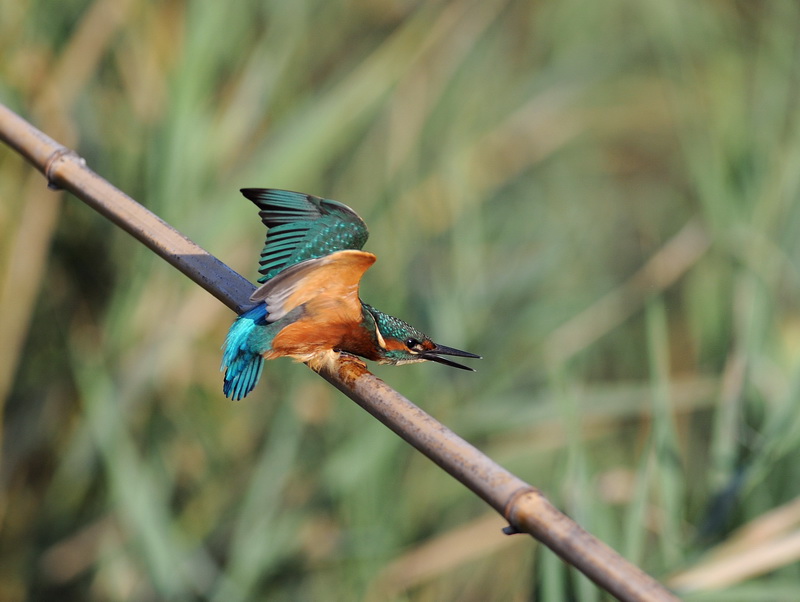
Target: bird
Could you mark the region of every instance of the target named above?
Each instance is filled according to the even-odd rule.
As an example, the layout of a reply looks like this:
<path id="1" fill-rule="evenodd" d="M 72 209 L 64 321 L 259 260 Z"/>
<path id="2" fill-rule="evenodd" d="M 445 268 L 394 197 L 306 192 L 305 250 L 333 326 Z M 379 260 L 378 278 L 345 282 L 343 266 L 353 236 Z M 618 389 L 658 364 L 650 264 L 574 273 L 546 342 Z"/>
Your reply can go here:
<path id="1" fill-rule="evenodd" d="M 235 401 L 241 400 L 253 390 L 261 377 L 264 361 L 287 356 L 306 363 L 317 371 L 332 364 L 343 355 L 351 361 L 359 361 L 355 356 L 380 363 L 395 365 L 431 361 L 466 370 L 475 370 L 442 356 L 482 359 L 479 355 L 434 343 L 430 337 L 404 321 L 380 311 L 359 299 L 359 285 L 362 277 L 376 260 L 376 255 L 361 250 L 368 239 L 368 227 L 354 210 L 340 202 L 303 193 L 269 188 L 242 188 L 241 193 L 258 207 L 261 220 L 268 230 L 259 265 L 259 286 L 249 299 L 253 305 L 233 322 L 225 341 L 221 369 L 224 373 L 223 394 Z"/>

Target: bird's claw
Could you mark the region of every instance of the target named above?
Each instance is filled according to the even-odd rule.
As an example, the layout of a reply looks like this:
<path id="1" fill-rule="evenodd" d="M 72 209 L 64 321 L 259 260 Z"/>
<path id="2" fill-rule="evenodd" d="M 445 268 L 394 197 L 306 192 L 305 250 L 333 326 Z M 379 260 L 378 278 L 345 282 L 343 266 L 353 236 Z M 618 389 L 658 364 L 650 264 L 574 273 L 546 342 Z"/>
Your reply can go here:
<path id="1" fill-rule="evenodd" d="M 361 368 L 366 369 L 367 367 L 366 363 L 362 359 L 357 356 L 347 352 L 339 351 L 339 359 L 341 362 L 345 362 L 352 365 L 355 365 Z"/>

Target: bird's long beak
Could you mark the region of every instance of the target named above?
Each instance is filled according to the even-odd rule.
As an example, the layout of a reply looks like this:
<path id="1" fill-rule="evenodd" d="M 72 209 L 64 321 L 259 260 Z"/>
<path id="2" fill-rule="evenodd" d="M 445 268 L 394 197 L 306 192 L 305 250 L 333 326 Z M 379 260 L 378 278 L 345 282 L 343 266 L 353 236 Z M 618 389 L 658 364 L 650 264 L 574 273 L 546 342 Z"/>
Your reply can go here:
<path id="1" fill-rule="evenodd" d="M 471 371 L 476 371 L 473 369 L 440 356 L 445 355 L 470 358 L 483 359 L 478 355 L 441 345 L 437 345 L 432 349 L 420 354 L 422 358 L 456 368 Z"/>

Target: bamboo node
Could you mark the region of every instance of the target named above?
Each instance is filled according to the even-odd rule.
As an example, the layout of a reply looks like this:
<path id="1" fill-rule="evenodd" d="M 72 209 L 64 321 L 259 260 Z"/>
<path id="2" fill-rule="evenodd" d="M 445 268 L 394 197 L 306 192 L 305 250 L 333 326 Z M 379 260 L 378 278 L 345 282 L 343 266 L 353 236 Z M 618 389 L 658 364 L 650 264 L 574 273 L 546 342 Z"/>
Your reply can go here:
<path id="1" fill-rule="evenodd" d="M 66 147 L 61 147 L 53 152 L 48 158 L 45 163 L 43 172 L 47 180 L 47 185 L 50 190 L 61 190 L 62 186 L 56 181 L 54 169 L 61 160 L 71 156 L 82 166 L 86 166 L 86 160 L 78 155 L 75 151 Z"/>

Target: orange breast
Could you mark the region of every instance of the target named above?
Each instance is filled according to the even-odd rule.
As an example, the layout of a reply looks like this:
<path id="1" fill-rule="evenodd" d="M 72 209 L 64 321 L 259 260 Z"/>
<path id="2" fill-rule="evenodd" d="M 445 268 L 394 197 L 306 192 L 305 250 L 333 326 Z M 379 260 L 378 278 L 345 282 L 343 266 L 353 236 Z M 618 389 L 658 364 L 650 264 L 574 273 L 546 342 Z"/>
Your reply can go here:
<path id="1" fill-rule="evenodd" d="M 277 334 L 272 343 L 272 349 L 266 359 L 284 356 L 289 356 L 306 361 L 311 355 L 332 350 L 343 351 L 373 360 L 378 359 L 377 346 L 371 333 L 359 324 L 349 320 L 337 319 L 336 314 L 324 315 L 326 314 L 307 315 L 297 321 L 288 325 Z"/>

